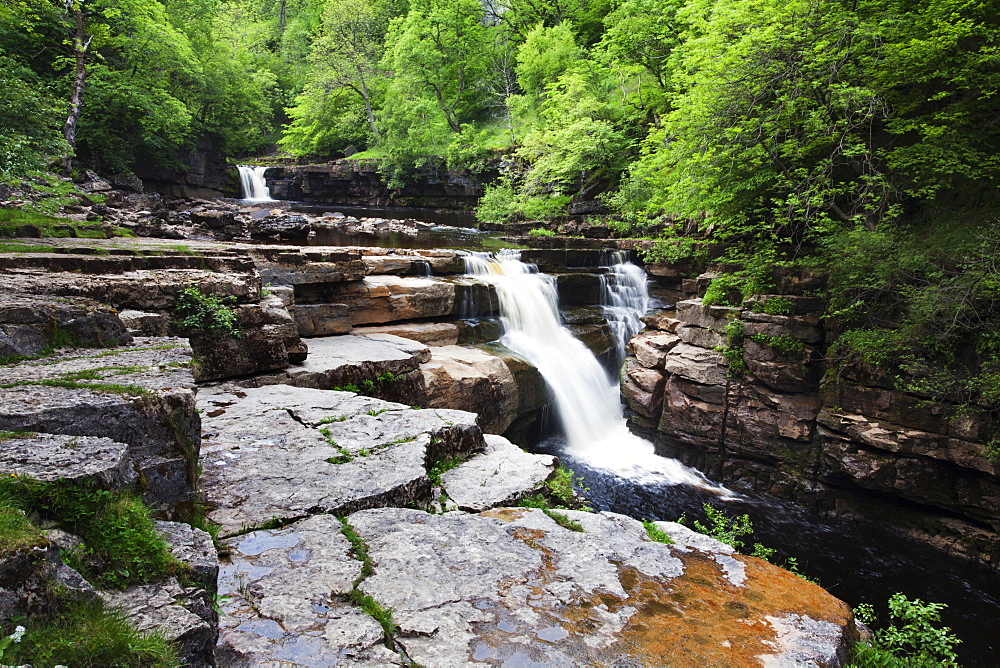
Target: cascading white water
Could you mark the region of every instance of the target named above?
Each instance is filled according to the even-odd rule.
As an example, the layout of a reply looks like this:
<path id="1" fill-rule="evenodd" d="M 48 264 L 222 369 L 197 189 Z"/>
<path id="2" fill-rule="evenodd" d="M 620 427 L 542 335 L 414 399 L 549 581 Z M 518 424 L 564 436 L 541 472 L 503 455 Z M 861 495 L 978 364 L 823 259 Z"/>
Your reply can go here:
<path id="1" fill-rule="evenodd" d="M 473 254 L 465 256 L 466 272 L 494 287 L 500 302 L 501 319 L 504 327 L 501 343 L 533 364 L 543 376 L 553 396 L 555 408 L 566 436 L 568 452 L 593 465 L 642 482 L 666 484 L 686 483 L 728 495 L 728 490 L 711 485 L 702 475 L 675 460 L 655 455 L 653 444 L 629 432 L 624 418 L 617 382 L 608 375 L 592 352 L 561 324 L 555 278 L 537 272 L 536 267 L 521 262 L 519 252 L 503 251 L 499 255 Z M 615 285 L 626 285 L 642 295 L 621 296 L 621 304 L 609 307 L 613 309 L 627 309 L 625 302 L 631 299 L 632 309 L 645 309 L 649 299 L 643 274 L 642 279 Z M 624 275 L 634 277 L 632 269 L 622 269 Z M 622 315 L 621 321 L 626 324 L 634 318 Z M 642 313 L 633 314 L 636 322 Z"/>
<path id="2" fill-rule="evenodd" d="M 269 189 L 264 178 L 264 173 L 268 167 L 264 166 L 237 165 L 240 177 L 243 199 L 249 202 L 262 202 L 275 201 L 270 196 Z"/>
<path id="3" fill-rule="evenodd" d="M 618 366 L 624 359 L 626 345 L 631 337 L 644 328 L 641 317 L 649 308 L 649 297 L 647 277 L 641 268 L 630 262 L 626 251 L 615 250 L 609 253 L 607 258 L 608 272 L 602 279 L 603 304 L 606 320 L 616 341 L 618 350 Z"/>

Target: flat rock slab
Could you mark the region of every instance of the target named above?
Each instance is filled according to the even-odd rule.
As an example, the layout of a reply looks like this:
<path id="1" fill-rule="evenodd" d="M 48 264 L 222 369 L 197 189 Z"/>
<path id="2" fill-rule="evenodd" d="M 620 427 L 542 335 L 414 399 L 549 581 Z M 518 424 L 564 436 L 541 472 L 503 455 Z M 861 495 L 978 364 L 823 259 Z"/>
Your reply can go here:
<path id="1" fill-rule="evenodd" d="M 624 658 L 643 665 L 837 665 L 855 639 L 851 609 L 817 586 L 753 557 L 721 555 L 735 563 L 727 569 L 714 559 L 715 554 L 687 548 L 682 550 L 649 541 L 640 522 L 620 515 L 562 511 L 584 529 L 583 533 L 562 528 L 538 509 L 496 509 L 477 515 L 432 516 L 407 509 L 380 509 L 355 513 L 348 520 L 365 541 L 376 572 L 361 583 L 359 588 L 392 609 L 400 631 L 397 641 L 411 660 L 424 665 L 495 664 L 620 664 Z"/>
<path id="2" fill-rule="evenodd" d="M 130 487 L 136 476 L 128 456 L 128 445 L 100 437 L 57 435 L 38 433 L 0 440 L 0 475 L 22 475 L 49 482 L 60 480 L 94 484 L 99 488 L 113 490 Z"/>
<path id="3" fill-rule="evenodd" d="M 346 520 L 365 543 L 374 571 L 364 578 L 335 517 L 316 516 L 279 529 L 255 532 L 231 539 L 232 563 L 224 566 L 221 587 L 225 595 L 220 661 L 236 665 L 261 665 L 284 660 L 311 667 L 348 664 L 495 665 L 840 665 L 856 636 L 851 609 L 815 585 L 756 558 L 715 551 L 711 541 L 672 546 L 649 541 L 641 522 L 611 513 L 562 512 L 582 527 L 582 533 L 563 528 L 541 511 L 521 508 L 494 509 L 474 516 L 460 512 L 438 515 L 398 507 L 355 512 Z M 357 589 L 393 611 L 391 651 L 382 645 L 383 631 L 345 596 L 357 581 Z"/>
<path id="4" fill-rule="evenodd" d="M 0 431 L 59 434 L 81 437 L 103 437 L 129 446 L 128 469 L 138 465 L 146 483 L 143 497 L 147 502 L 160 505 L 168 516 L 179 503 L 193 500 L 195 474 L 200 438 L 200 421 L 195 411 L 194 384 L 190 369 L 190 349 L 182 338 L 137 338 L 131 346 L 102 349 L 74 349 L 44 359 L 0 366 L 0 387 L 3 397 L 0 407 Z"/>
<path id="5" fill-rule="evenodd" d="M 415 410 L 403 405 L 351 393 L 276 385 L 259 388 L 220 386 L 203 389 L 198 398 L 204 427 L 202 488 L 203 500 L 216 507 L 208 515 L 228 533 L 259 526 L 275 517 L 284 522 L 317 513 L 341 513 L 387 505 L 429 504 L 431 492 L 427 471 L 440 457 L 468 454 L 485 447 L 474 414 L 440 409 Z"/>
<path id="6" fill-rule="evenodd" d="M 329 514 L 302 520 L 282 529 L 258 531 L 230 539 L 231 561 L 222 566 L 219 583 L 222 606 L 218 659 L 220 665 L 290 665 L 321 666 L 402 664 L 401 657 L 384 646 L 383 630 L 376 621 L 347 600 L 347 596 L 361 572 L 361 563 L 350 556 L 351 545 L 341 534 L 339 521 Z"/>
<path id="7" fill-rule="evenodd" d="M 102 592 L 101 596 L 107 607 L 119 609 L 125 617 L 141 631 L 149 632 L 158 631 L 179 646 L 184 665 L 201 667 L 214 665 L 215 647 L 218 636 L 213 624 L 213 611 L 205 597 L 205 592 L 197 587 L 187 587 L 180 584 L 175 577 L 161 583 L 137 586 L 121 592 L 117 591 Z"/>
<path id="8" fill-rule="evenodd" d="M 389 334 L 380 334 L 363 336 L 347 335 L 312 338 L 308 339 L 309 355 L 305 361 L 275 373 L 263 374 L 239 382 L 248 386 L 261 386 L 277 384 L 284 384 L 317 389 L 328 389 L 373 378 L 386 373 L 401 375 L 416 370 L 420 364 L 430 359 L 430 350 L 421 343 Z"/>
<path id="9" fill-rule="evenodd" d="M 460 510 L 476 512 L 500 506 L 515 505 L 526 496 L 540 491 L 555 469 L 557 462 L 554 456 L 529 454 L 501 436 L 488 434 L 484 437 L 487 444 L 486 451 L 442 475 L 442 483 L 448 495 Z"/>

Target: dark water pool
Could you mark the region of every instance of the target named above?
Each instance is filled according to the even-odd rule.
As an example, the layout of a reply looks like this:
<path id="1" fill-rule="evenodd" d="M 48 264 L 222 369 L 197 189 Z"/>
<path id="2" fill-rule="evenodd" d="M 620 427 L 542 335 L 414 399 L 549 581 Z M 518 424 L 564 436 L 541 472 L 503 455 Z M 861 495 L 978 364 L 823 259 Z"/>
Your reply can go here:
<path id="1" fill-rule="evenodd" d="M 899 591 L 912 598 L 948 604 L 941 618 L 963 640 L 957 649 L 962 666 L 1000 666 L 1000 634 L 996 629 L 1000 606 L 1000 575 L 870 527 L 826 521 L 794 507 L 759 497 L 743 496 L 734 501 L 721 501 L 717 495 L 685 485 L 642 485 L 595 468 L 565 452 L 562 440 L 552 437 L 534 447 L 533 451 L 557 455 L 564 465 L 583 478 L 588 500 L 595 510 L 615 512 L 642 519 L 675 520 L 684 513 L 690 520 L 703 519 L 702 504 L 709 501 L 730 515 L 749 514 L 755 531 L 752 540 L 779 550 L 772 560 L 779 564 L 790 556 L 797 560 L 800 571 L 852 606 L 871 602 L 884 617 L 888 597 Z"/>

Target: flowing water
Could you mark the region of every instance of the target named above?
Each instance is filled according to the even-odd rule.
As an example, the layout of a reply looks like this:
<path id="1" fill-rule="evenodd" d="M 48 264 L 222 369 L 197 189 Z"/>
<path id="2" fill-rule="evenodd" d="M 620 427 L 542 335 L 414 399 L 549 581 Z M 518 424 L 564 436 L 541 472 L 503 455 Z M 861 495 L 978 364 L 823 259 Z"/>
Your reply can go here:
<path id="1" fill-rule="evenodd" d="M 264 178 L 264 174 L 268 167 L 264 166 L 258 166 L 238 165 L 239 174 L 244 202 L 264 202 L 275 201 L 270 196 L 269 189 Z"/>
<path id="2" fill-rule="evenodd" d="M 655 455 L 653 444 L 631 433 L 624 419 L 617 380 L 611 377 L 590 350 L 561 323 L 555 277 L 538 273 L 534 266 L 520 262 L 518 251 L 505 251 L 496 255 L 472 254 L 465 256 L 467 273 L 493 287 L 499 300 L 503 332 L 501 343 L 533 364 L 544 378 L 553 398 L 554 408 L 569 450 L 592 466 L 611 471 L 622 477 L 651 484 L 685 484 L 710 490 L 721 495 L 731 495 L 728 491 L 712 484 L 698 472 L 675 460 Z M 638 318 L 648 302 L 644 275 L 640 282 L 636 268 L 610 274 L 604 288 L 611 303 L 607 308 L 608 317 L 614 318 L 622 352 L 626 339 L 642 327 Z"/>
<path id="3" fill-rule="evenodd" d="M 645 519 L 672 520 L 684 514 L 699 518 L 703 502 L 721 507 L 727 515 L 749 514 L 756 530 L 753 539 L 778 550 L 775 561 L 794 557 L 802 571 L 851 605 L 867 602 L 883 609 L 889 596 L 899 591 L 924 600 L 947 603 L 943 618 L 963 640 L 957 651 L 964 666 L 995 666 L 1000 644 L 992 630 L 1000 603 L 1000 576 L 867 526 L 822 520 L 802 509 L 756 496 L 735 494 L 675 460 L 654 455 L 654 446 L 627 430 L 617 382 L 607 373 L 592 353 L 562 325 L 554 277 L 538 273 L 534 266 L 521 263 L 517 252 L 506 251 L 493 255 L 475 253 L 465 256 L 467 273 L 496 289 L 504 332 L 500 342 L 535 365 L 549 386 L 561 432 L 537 445 L 535 450 L 559 456 L 565 465 L 583 478 L 588 500 L 596 511 L 607 510 Z M 604 310 L 623 359 L 625 342 L 643 327 L 640 318 L 649 303 L 645 272 L 621 255 L 609 254 L 604 282 Z"/>

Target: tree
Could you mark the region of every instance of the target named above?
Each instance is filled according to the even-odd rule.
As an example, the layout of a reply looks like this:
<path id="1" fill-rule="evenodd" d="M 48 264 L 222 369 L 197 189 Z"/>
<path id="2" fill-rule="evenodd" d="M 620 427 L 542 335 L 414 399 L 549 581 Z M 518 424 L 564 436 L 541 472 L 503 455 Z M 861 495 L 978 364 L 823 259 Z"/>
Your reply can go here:
<path id="1" fill-rule="evenodd" d="M 391 105 L 400 98 L 426 97 L 434 101 L 452 132 L 461 133 L 463 124 L 472 120 L 483 108 L 482 83 L 486 80 L 494 43 L 483 22 L 484 12 L 477 0 L 419 0 L 412 5 L 408 14 L 393 21 L 388 41 L 391 46 L 383 62 L 385 68 L 395 73 L 386 105 Z"/>

